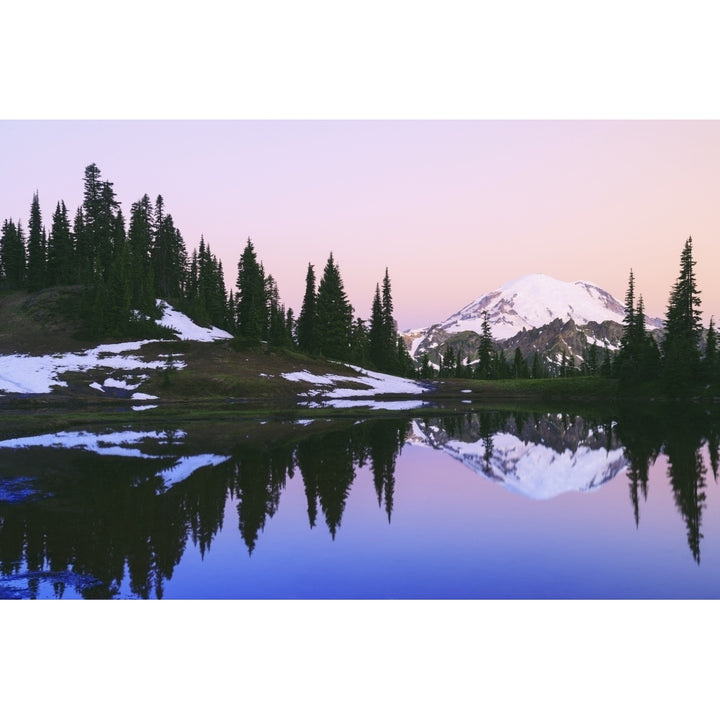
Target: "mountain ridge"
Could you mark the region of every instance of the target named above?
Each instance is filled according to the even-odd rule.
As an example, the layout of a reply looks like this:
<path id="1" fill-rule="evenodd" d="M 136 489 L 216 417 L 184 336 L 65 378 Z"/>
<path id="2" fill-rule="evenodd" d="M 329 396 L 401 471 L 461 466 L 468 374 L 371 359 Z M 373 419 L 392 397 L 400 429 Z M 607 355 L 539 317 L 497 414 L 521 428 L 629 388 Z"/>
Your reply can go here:
<path id="1" fill-rule="evenodd" d="M 469 363 L 473 361 L 464 346 L 473 344 L 473 338 L 481 336 L 483 321 L 486 313 L 493 339 L 498 346 L 513 352 L 518 346 L 525 356 L 536 350 L 546 356 L 553 347 L 546 342 L 538 342 L 544 328 L 568 337 L 561 337 L 559 347 L 566 346 L 567 353 L 580 358 L 582 347 L 589 343 L 613 351 L 619 349 L 625 311 L 624 305 L 609 293 L 593 283 L 582 281 L 569 282 L 557 280 L 545 274 L 530 274 L 509 282 L 496 289 L 478 297 L 443 321 L 424 328 L 402 333 L 411 355 L 417 361 L 425 352 L 431 357 L 431 362 L 437 364 L 439 348 L 447 344 L 461 350 Z M 648 331 L 659 331 L 664 324 L 659 318 L 645 318 Z"/>

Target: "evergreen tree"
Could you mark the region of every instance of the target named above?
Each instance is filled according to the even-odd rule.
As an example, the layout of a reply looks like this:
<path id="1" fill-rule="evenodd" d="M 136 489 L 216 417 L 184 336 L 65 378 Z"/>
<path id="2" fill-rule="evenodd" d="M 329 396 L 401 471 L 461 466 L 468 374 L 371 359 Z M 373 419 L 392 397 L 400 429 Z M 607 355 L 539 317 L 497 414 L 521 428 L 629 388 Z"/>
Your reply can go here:
<path id="1" fill-rule="evenodd" d="M 326 264 L 318 289 L 317 298 L 317 338 L 319 352 L 327 357 L 342 360 L 349 359 L 351 352 L 351 345 L 353 309 L 347 299 L 339 268 L 336 264 L 331 253 Z"/>
<path id="2" fill-rule="evenodd" d="M 441 377 L 448 377 L 454 375 L 456 364 L 455 354 L 452 347 L 448 344 L 446 344 L 444 353 L 442 356 L 440 374 Z"/>
<path id="3" fill-rule="evenodd" d="M 46 272 L 46 256 L 43 240 L 43 228 L 38 193 L 33 194 L 28 227 L 27 260 L 27 273 L 26 284 L 29 292 L 34 292 L 41 289 L 45 286 Z"/>
<path id="4" fill-rule="evenodd" d="M 351 359 L 353 363 L 362 366 L 366 366 L 371 360 L 371 353 L 370 334 L 364 320 L 357 317 L 353 324 L 351 341 L 352 351 Z"/>
<path id="5" fill-rule="evenodd" d="M 90 253 L 82 208 L 78 208 L 75 214 L 73 224 L 72 236 L 74 240 L 74 257 L 75 261 L 74 276 L 74 282 L 81 284 L 91 279 L 88 276 L 90 264 Z"/>
<path id="6" fill-rule="evenodd" d="M 53 215 L 50 234 L 48 239 L 47 258 L 47 282 L 48 286 L 71 284 L 77 279 L 74 254 L 73 238 L 67 213 L 67 209 L 64 202 L 60 200 Z"/>
<path id="7" fill-rule="evenodd" d="M 519 347 L 515 351 L 513 361 L 512 369 L 514 378 L 527 378 L 529 375 L 529 369 L 525 360 Z"/>
<path id="8" fill-rule="evenodd" d="M 613 365 L 609 349 L 606 345 L 604 354 L 603 361 L 600 368 L 600 372 L 601 376 L 606 377 L 611 377 L 613 373 Z"/>
<path id="9" fill-rule="evenodd" d="M 493 353 L 493 340 L 487 312 L 484 312 L 481 327 L 481 335 L 478 352 L 478 361 L 476 373 L 477 377 L 485 379 L 489 379 L 492 375 Z"/>
<path id="10" fill-rule="evenodd" d="M 248 238 L 245 248 L 238 263 L 237 291 L 237 320 L 238 332 L 243 338 L 254 341 L 259 341 L 266 338 L 268 325 L 268 312 L 265 275 L 262 266 L 258 262 L 252 241 Z"/>
<path id="11" fill-rule="evenodd" d="M 662 345 L 664 379 L 669 392 L 684 394 L 690 387 L 698 372 L 700 360 L 699 342 L 702 330 L 699 307 L 701 303 L 693 269 L 695 264 L 692 255 L 692 237 L 686 241 L 681 255 L 679 276 L 671 292 L 665 320 L 665 333 Z"/>
<path id="12" fill-rule="evenodd" d="M 287 347 L 289 337 L 286 324 L 286 317 L 284 305 L 280 303 L 277 284 L 272 275 L 268 275 L 266 282 L 266 295 L 268 299 L 268 309 L 269 325 L 267 335 L 267 340 L 273 345 L 279 347 Z"/>
<path id="13" fill-rule="evenodd" d="M 415 367 L 412 358 L 404 341 L 400 335 L 397 335 L 397 360 L 398 366 L 397 370 L 399 374 L 405 377 L 412 377 L 416 375 Z M 469 374 L 469 366 L 465 365 L 466 374 Z"/>
<path id="14" fill-rule="evenodd" d="M 434 370 L 430 364 L 429 357 L 427 352 L 424 352 L 421 358 L 421 363 L 420 374 L 421 378 L 426 379 L 434 377 L 435 373 Z"/>
<path id="15" fill-rule="evenodd" d="M 718 363 L 717 334 L 714 327 L 713 317 L 711 318 L 707 333 L 705 352 L 703 360 L 703 375 L 707 383 L 715 383 L 718 378 Z"/>
<path id="16" fill-rule="evenodd" d="M 306 353 L 313 354 L 317 351 L 316 322 L 317 322 L 317 307 L 314 270 L 312 265 L 309 263 L 306 275 L 306 288 L 300 312 L 297 323 L 297 345 L 299 350 Z"/>
<path id="17" fill-rule="evenodd" d="M 174 225 L 172 215 L 165 214 L 164 199 L 158 194 L 155 205 L 155 212 L 153 222 L 153 237 L 151 253 L 156 296 L 164 298 L 178 298 L 182 296 L 187 262 L 187 253 L 184 241 L 180 232 Z"/>
<path id="18" fill-rule="evenodd" d="M 383 331 L 382 368 L 384 372 L 395 374 L 400 373 L 400 365 L 397 342 L 398 336 L 396 324 L 393 315 L 393 304 L 391 292 L 391 285 L 387 267 L 383 280 L 382 293 L 382 323 Z"/>
<path id="19" fill-rule="evenodd" d="M 26 253 L 24 235 L 20 221 L 16 224 L 10 219 L 6 219 L 3 224 L 0 240 L 0 275 L 9 289 L 18 289 L 22 287 L 25 281 L 26 261 Z"/>
<path id="20" fill-rule="evenodd" d="M 377 284 L 371 308 L 371 313 L 369 335 L 369 357 L 372 364 L 379 370 L 384 369 L 384 361 L 386 352 L 385 343 L 385 331 L 383 309 L 379 284 Z"/>
<path id="21" fill-rule="evenodd" d="M 155 298 L 155 291 L 151 258 L 151 251 L 153 240 L 153 206 L 146 193 L 141 199 L 132 205 L 127 240 L 129 261 L 129 274 L 131 303 L 133 308 L 150 317 L 156 317 L 157 313 Z"/>
<path id="22" fill-rule="evenodd" d="M 296 347 L 296 322 L 294 316 L 294 312 L 292 308 L 288 308 L 286 315 L 286 321 L 285 323 L 287 335 L 287 343 L 288 347 Z"/>
<path id="23" fill-rule="evenodd" d="M 128 330 L 131 319 L 131 284 L 129 276 L 130 261 L 126 242 L 117 242 L 115 246 L 108 280 L 106 297 L 107 301 L 107 307 L 103 322 L 104 328 L 110 336 L 122 337 Z"/>
<path id="24" fill-rule="evenodd" d="M 82 208 L 83 224 L 83 235 L 76 233 L 82 247 L 78 259 L 81 263 L 79 270 L 82 284 L 88 285 L 95 282 L 96 277 L 101 277 L 104 281 L 108 277 L 112 260 L 113 240 L 115 225 L 115 214 L 119 207 L 111 182 L 102 180 L 99 168 L 93 163 L 85 168 L 83 204 Z"/>
<path id="25" fill-rule="evenodd" d="M 653 379 L 657 376 L 658 354 L 655 342 L 646 331 L 644 305 L 642 295 L 640 295 L 635 308 L 635 289 L 634 276 L 631 269 L 626 300 L 623 335 L 621 339 L 621 347 L 618 353 L 615 364 L 615 372 L 622 383 L 634 383 Z"/>

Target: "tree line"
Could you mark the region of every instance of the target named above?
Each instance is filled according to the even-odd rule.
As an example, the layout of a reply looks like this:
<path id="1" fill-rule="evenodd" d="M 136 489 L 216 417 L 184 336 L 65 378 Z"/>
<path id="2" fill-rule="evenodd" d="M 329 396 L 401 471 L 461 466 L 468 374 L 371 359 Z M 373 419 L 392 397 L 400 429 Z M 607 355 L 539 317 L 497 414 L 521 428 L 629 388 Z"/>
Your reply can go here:
<path id="1" fill-rule="evenodd" d="M 276 347 L 295 348 L 301 352 L 354 363 L 392 374 L 413 375 L 415 368 L 394 321 L 390 278 L 387 268 L 382 283 L 376 285 L 368 321 L 356 316 L 345 292 L 339 266 L 331 252 L 317 287 L 313 264 L 308 264 L 305 293 L 299 316 L 282 304 L 276 281 L 259 260 L 250 238 L 238 260 L 236 289 L 227 293 L 223 267 L 202 235 L 198 247 L 189 254 L 183 238 L 160 194 L 153 202 L 147 194 L 132 204 L 127 224 L 111 182 L 103 178 L 96 163 L 85 167 L 82 203 L 71 220 L 64 201 L 58 201 L 48 232 L 42 218 L 38 193 L 33 194 L 27 231 L 21 221 L 4 220 L 0 237 L 0 289 L 36 291 L 57 286 L 79 286 L 82 294 L 78 305 L 82 324 L 81 335 L 86 338 L 132 337 L 155 332 L 160 314 L 156 299 L 165 299 L 201 325 L 213 325 L 233 333 L 241 344 L 267 343 Z"/>
<path id="2" fill-rule="evenodd" d="M 424 378 L 447 377 L 488 379 L 567 377 L 580 375 L 601 376 L 618 379 L 622 390 L 643 384 L 649 387 L 659 387 L 671 395 L 684 395 L 704 385 L 720 384 L 720 361 L 717 332 L 711 318 L 707 331 L 703 330 L 700 311 L 701 302 L 694 271 L 695 261 L 692 255 L 692 237 L 685 242 L 681 255 L 679 276 L 671 290 L 660 343 L 647 328 L 642 295 L 636 295 L 634 272 L 630 271 L 620 347 L 616 352 L 589 342 L 584 345 L 581 358 L 563 350 L 557 362 L 535 351 L 532 358 L 526 358 L 518 347 L 511 359 L 506 357 L 504 349 L 498 347 L 492 336 L 487 314 L 484 313 L 475 359 L 463 357 L 448 342 L 443 349 L 439 365 L 433 366 L 426 352 L 420 359 L 419 375 Z"/>
<path id="3" fill-rule="evenodd" d="M 659 345 L 646 329 L 642 294 L 635 298 L 635 281 L 633 271 L 630 272 L 625 304 L 624 330 L 620 350 L 614 362 L 614 375 L 625 385 L 644 383 L 660 384 L 668 394 L 683 396 L 704 385 L 715 386 L 720 380 L 720 362 L 718 358 L 717 336 L 712 317 L 705 333 L 701 320 L 701 301 L 694 270 L 696 262 L 693 258 L 692 237 L 688 237 L 681 251 L 679 275 L 671 290 L 667 307 L 662 339 Z"/>

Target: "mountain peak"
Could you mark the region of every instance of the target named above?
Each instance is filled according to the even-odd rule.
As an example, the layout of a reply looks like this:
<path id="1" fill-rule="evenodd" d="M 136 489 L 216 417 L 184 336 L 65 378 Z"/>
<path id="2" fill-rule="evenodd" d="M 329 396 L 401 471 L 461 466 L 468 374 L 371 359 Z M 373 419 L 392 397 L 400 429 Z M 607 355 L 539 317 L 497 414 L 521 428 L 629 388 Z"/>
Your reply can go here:
<path id="1" fill-rule="evenodd" d="M 474 300 L 441 324 L 442 329 L 449 333 L 472 331 L 480 333 L 483 316 L 486 311 L 495 339 L 508 339 L 521 331 L 542 326 L 557 318 L 574 321 L 578 326 L 593 321 L 600 323 L 609 320 L 622 323 L 624 316 L 624 306 L 610 294 L 595 285 L 582 281 L 569 282 L 561 281 L 544 274 L 530 274 L 510 282 Z"/>

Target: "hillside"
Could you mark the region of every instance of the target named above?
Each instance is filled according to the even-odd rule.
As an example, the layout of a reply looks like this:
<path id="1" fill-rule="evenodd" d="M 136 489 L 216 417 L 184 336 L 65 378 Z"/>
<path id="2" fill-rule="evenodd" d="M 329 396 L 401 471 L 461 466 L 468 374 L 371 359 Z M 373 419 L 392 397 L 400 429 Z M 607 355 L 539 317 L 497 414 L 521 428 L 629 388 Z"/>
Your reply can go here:
<path id="1" fill-rule="evenodd" d="M 174 402 L 203 399 L 303 403 L 307 406 L 346 406 L 351 402 L 367 405 L 376 403 L 376 396 L 419 395 L 426 388 L 421 384 L 261 344 L 253 348 L 242 347 L 227 333 L 216 328 L 200 327 L 166 303 L 158 302 L 162 317 L 158 324 L 158 337 L 132 341 L 107 338 L 100 342 L 84 342 L 78 338 L 77 308 L 80 296 L 80 288 L 69 287 L 46 290 L 33 294 L 21 291 L 0 296 L 0 400 L 5 406 L 20 399 L 67 401 L 99 404 L 130 400 L 136 409 L 148 408 L 160 401 Z"/>

